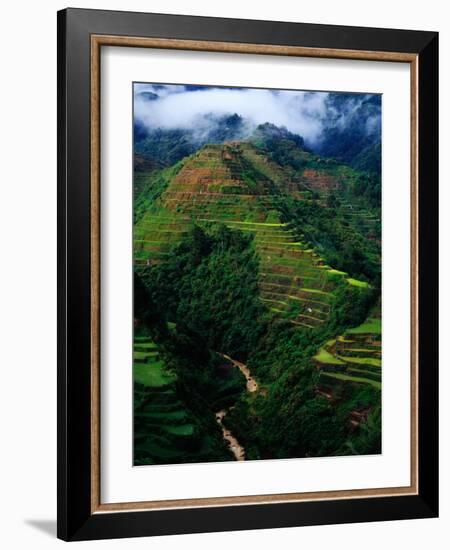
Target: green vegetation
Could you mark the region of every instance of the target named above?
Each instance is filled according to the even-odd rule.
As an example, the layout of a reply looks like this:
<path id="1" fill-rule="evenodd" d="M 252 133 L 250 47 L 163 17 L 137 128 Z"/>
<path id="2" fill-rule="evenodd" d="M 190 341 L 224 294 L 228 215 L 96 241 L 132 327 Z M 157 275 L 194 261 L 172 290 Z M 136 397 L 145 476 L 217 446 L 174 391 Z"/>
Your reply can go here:
<path id="1" fill-rule="evenodd" d="M 369 318 L 366 322 L 357 327 L 348 330 L 348 334 L 358 334 L 373 333 L 377 335 L 381 335 L 381 320 L 378 318 Z"/>
<path id="2" fill-rule="evenodd" d="M 141 218 L 144 214 L 162 194 L 169 184 L 172 178 L 179 172 L 183 165 L 182 160 L 173 166 L 160 171 L 140 172 L 135 172 L 134 183 L 134 205 L 133 212 L 135 222 Z"/>
<path id="3" fill-rule="evenodd" d="M 350 376 L 345 374 L 339 373 L 334 373 L 326 372 L 322 375 L 330 377 L 340 380 L 360 383 L 368 384 L 372 386 L 376 389 L 381 390 L 381 382 L 374 381 L 369 379 L 356 376 Z"/>
<path id="4" fill-rule="evenodd" d="M 221 145 L 208 145 L 164 170 L 140 170 L 136 179 L 134 243 L 135 273 L 135 337 L 134 360 L 135 400 L 135 464 L 217 461 L 233 459 L 216 418 L 217 411 L 228 411 L 222 422 L 245 448 L 246 459 L 301 457 L 377 453 L 381 450 L 381 325 L 379 308 L 380 284 L 380 206 L 369 180 L 375 176 L 311 153 L 287 131 L 280 134 L 269 125 L 253 135 L 252 143 L 232 142 Z M 258 391 L 247 392 L 245 376 L 221 354 L 246 363 L 259 385 Z"/>
<path id="5" fill-rule="evenodd" d="M 173 381 L 173 377 L 165 371 L 163 362 L 152 362 L 150 361 L 143 364 L 134 364 L 133 371 L 133 376 L 135 381 L 146 386 L 161 387 L 168 385 Z"/>
<path id="6" fill-rule="evenodd" d="M 352 160 L 351 165 L 356 169 L 371 174 L 373 179 L 377 181 L 375 177 L 378 176 L 378 183 L 381 172 L 381 143 L 376 143 L 369 146 L 364 149 Z M 381 186 L 379 182 L 378 185 L 375 185 L 372 192 L 378 200 L 381 196 Z"/>
<path id="7" fill-rule="evenodd" d="M 368 288 L 369 286 L 369 284 L 367 282 L 361 281 L 351 278 L 347 278 L 347 282 L 352 285 L 355 286 L 363 288 Z"/>
<path id="8" fill-rule="evenodd" d="M 359 384 L 368 384 L 376 389 L 381 390 L 381 351 L 379 338 L 380 334 L 380 318 L 371 318 L 359 326 L 349 329 L 332 343 L 328 342 L 314 358 L 320 370 L 321 377 L 327 377 Z M 335 365 L 340 364 L 339 370 L 330 369 L 328 365 Z M 321 355 L 329 359 L 327 361 L 318 359 Z"/>
<path id="9" fill-rule="evenodd" d="M 347 203 L 341 203 L 332 207 L 325 207 L 318 202 L 300 201 L 291 201 L 290 212 L 286 215 L 286 219 L 291 219 L 291 229 L 304 237 L 326 260 L 328 264 L 334 266 L 334 271 L 338 270 L 343 273 L 353 275 L 348 279 L 350 284 L 362 284 L 360 280 L 363 279 L 375 286 L 379 286 L 381 274 L 380 267 L 380 246 L 376 229 L 377 212 L 372 212 L 368 218 L 361 218 L 361 212 L 354 212 L 358 206 Z M 353 206 L 350 212 L 358 214 L 356 216 L 348 214 L 349 206 Z"/>
<path id="10" fill-rule="evenodd" d="M 371 365 L 377 367 L 381 367 L 381 361 L 380 359 L 376 359 L 369 357 L 346 357 L 345 360 L 347 362 L 365 365 Z M 363 350 L 364 354 L 365 350 Z"/>
<path id="11" fill-rule="evenodd" d="M 232 460 L 232 455 L 224 443 L 221 433 L 213 417 L 213 408 L 237 399 L 243 390 L 245 382 L 237 369 L 224 368 L 224 361 L 215 354 L 194 352 L 199 343 L 170 331 L 166 324 L 154 316 L 141 316 L 151 303 L 151 299 L 139 278 L 135 278 L 135 296 L 139 296 L 140 305 L 134 309 L 138 313 L 134 349 L 140 361 L 134 363 L 134 464 L 157 464 L 169 462 L 188 462 Z M 157 351 L 157 357 L 153 351 L 143 354 L 135 350 L 144 348 Z M 158 345 L 153 339 L 158 338 Z"/>
<path id="12" fill-rule="evenodd" d="M 258 260 L 251 245 L 252 237 L 241 232 L 233 231 L 222 225 L 214 225 L 206 232 L 196 225 L 169 255 L 164 263 L 141 269 L 141 275 L 153 303 L 162 305 L 160 314 L 165 320 L 176 323 L 177 331 L 193 334 L 210 349 L 217 350 L 238 357 L 245 356 L 256 344 L 261 332 L 257 319 L 263 315 L 265 309 L 258 299 Z"/>
<path id="13" fill-rule="evenodd" d="M 317 354 L 314 357 L 315 360 L 321 363 L 328 364 L 340 365 L 344 364 L 344 362 L 338 358 L 334 356 L 323 348 L 321 348 Z"/>
<path id="14" fill-rule="evenodd" d="M 149 356 L 146 361 L 134 364 L 133 374 L 134 380 L 134 436 L 135 440 L 134 459 L 135 464 L 165 462 L 168 457 L 184 461 L 189 461 L 191 449 L 199 448 L 201 441 L 200 431 L 191 423 L 192 415 L 183 403 L 178 398 L 176 387 L 177 376 L 168 369 L 165 361 L 155 361 L 153 356 Z M 135 348 L 142 345 L 155 346 L 154 342 L 141 336 L 139 340 L 135 340 Z"/>

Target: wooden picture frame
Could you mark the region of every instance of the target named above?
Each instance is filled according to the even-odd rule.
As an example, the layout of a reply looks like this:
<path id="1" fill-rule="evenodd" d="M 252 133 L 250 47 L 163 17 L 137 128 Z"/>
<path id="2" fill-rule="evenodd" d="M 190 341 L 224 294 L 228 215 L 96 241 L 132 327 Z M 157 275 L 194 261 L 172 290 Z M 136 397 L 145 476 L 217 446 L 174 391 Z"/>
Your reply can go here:
<path id="1" fill-rule="evenodd" d="M 438 515 L 438 344 L 437 236 L 438 222 L 438 34 L 430 32 L 364 28 L 77 9 L 67 9 L 58 13 L 58 535 L 65 540 L 78 540 L 310 525 L 433 517 Z M 108 45 L 145 48 L 262 54 L 319 58 L 354 59 L 408 63 L 411 69 L 411 380 L 411 486 L 407 487 L 267 495 L 174 501 L 151 501 L 136 503 L 102 504 L 100 500 L 100 343 L 100 58 L 100 48 Z"/>

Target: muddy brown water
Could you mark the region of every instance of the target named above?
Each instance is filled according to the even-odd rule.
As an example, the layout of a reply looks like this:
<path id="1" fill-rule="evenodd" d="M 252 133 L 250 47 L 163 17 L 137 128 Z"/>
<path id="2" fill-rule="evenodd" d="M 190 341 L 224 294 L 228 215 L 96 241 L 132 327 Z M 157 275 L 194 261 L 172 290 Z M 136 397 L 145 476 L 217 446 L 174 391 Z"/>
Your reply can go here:
<path id="1" fill-rule="evenodd" d="M 224 426 L 223 421 L 224 417 L 234 408 L 230 407 L 231 408 L 219 410 L 216 414 L 216 419 L 222 430 L 223 437 L 227 442 L 237 461 L 241 461 L 245 460 L 245 449 L 239 442 L 229 429 Z M 259 387 L 257 381 L 253 378 L 249 369 L 246 365 L 222 353 L 221 356 L 228 360 L 243 373 L 246 379 L 246 387 L 248 392 L 251 393 L 258 391 Z"/>
<path id="2" fill-rule="evenodd" d="M 223 409 L 216 413 L 216 419 L 222 430 L 223 437 L 227 442 L 237 461 L 241 461 L 245 460 L 245 451 L 244 447 L 240 444 L 235 436 L 223 425 L 222 421 L 230 409 Z"/>
<path id="3" fill-rule="evenodd" d="M 259 387 L 257 381 L 253 378 L 249 369 L 245 364 L 238 361 L 225 354 L 222 354 L 222 358 L 223 357 L 233 363 L 233 365 L 237 367 L 242 373 L 245 377 L 247 381 L 247 391 L 251 393 L 256 392 Z"/>

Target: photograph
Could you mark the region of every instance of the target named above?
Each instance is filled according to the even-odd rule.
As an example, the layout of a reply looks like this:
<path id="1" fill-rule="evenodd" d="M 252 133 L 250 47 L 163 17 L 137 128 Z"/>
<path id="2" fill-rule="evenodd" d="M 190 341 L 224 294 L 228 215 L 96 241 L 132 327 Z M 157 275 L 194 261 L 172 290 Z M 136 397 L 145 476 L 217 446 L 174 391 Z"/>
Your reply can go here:
<path id="1" fill-rule="evenodd" d="M 360 22 L 330 3 L 331 13 L 298 17 L 286 14 L 285 20 L 220 16 L 212 14 L 154 13 L 76 8 L 60 9 L 57 20 L 57 157 L 58 219 L 57 536 L 66 541 L 191 534 L 310 526 L 352 524 L 438 517 L 439 511 L 438 468 L 438 137 L 439 35 L 427 19 L 410 21 L 398 10 L 403 29 L 392 24 L 392 5 L 374 22 L 374 12 Z"/>
<path id="2" fill-rule="evenodd" d="M 300 549 L 360 550 L 446 548 L 450 539 L 450 430 L 449 367 L 441 368 L 450 327 L 445 301 L 450 302 L 450 247 L 440 233 L 450 235 L 450 162 L 440 162 L 439 153 L 450 151 L 450 134 L 439 122 L 450 118 L 450 33 L 443 2 L 409 7 L 387 0 L 369 6 L 361 2 L 220 2 L 81 0 L 70 8 L 61 0 L 40 3 L 28 1 L 3 6 L 2 115 L 2 271 L 2 444 L 2 547 L 8 550 L 61 550 L 61 543 L 84 542 L 82 550 L 194 550 Z"/>
<path id="3" fill-rule="evenodd" d="M 251 88 L 157 82 L 132 82 L 133 116 L 129 126 L 133 134 L 133 277 L 133 466 L 237 461 L 376 455 L 382 454 L 382 259 L 382 94 L 341 91 Z"/>

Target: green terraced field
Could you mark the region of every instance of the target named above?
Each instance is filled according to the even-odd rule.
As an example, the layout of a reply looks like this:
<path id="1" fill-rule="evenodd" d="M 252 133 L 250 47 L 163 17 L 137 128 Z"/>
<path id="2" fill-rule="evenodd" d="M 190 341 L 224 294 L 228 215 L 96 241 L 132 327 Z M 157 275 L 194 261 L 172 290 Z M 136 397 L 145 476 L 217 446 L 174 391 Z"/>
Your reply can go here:
<path id="1" fill-rule="evenodd" d="M 309 328 L 320 325 L 326 321 L 333 306 L 333 291 L 340 280 L 347 280 L 348 284 L 362 288 L 368 284 L 349 277 L 346 273 L 327 266 L 320 256 L 296 235 L 280 218 L 277 206 L 284 193 L 288 192 L 302 198 L 310 192 L 291 169 L 284 168 L 269 160 L 259 149 L 248 143 L 231 143 L 222 145 L 207 145 L 193 155 L 185 159 L 171 172 L 165 171 L 162 177 L 166 185 L 158 198 L 142 212 L 134 228 L 134 259 L 137 267 L 160 263 L 195 222 L 206 227 L 212 224 L 222 223 L 231 228 L 253 235 L 255 248 L 260 256 L 260 286 L 261 298 L 275 316 L 285 317 L 295 324 Z"/>
<path id="2" fill-rule="evenodd" d="M 318 362 L 324 364 L 339 365 L 343 365 L 346 363 L 340 359 L 336 357 L 325 349 L 321 348 L 318 353 L 314 356 L 314 360 Z"/>
<path id="3" fill-rule="evenodd" d="M 161 412 L 147 412 L 139 414 L 143 418 L 147 418 L 159 423 L 163 420 L 185 420 L 187 416 L 186 411 L 178 409 L 174 411 L 168 412 L 169 411 Z"/>
<path id="4" fill-rule="evenodd" d="M 138 354 L 139 362 L 135 361 L 133 369 L 134 389 L 134 464 L 157 464 L 208 461 L 219 456 L 221 460 L 231 460 L 233 455 L 224 448 L 220 450 L 221 433 L 211 412 L 212 425 L 217 431 L 216 437 L 212 437 L 210 433 L 205 432 L 197 418 L 186 403 L 178 386 L 178 378 L 175 372 L 169 369 L 164 360 L 164 355 L 155 343 L 149 337 L 136 336 L 134 340 L 134 355 Z M 235 402 L 245 384 L 244 376 L 238 384 L 235 377 L 223 380 L 214 395 L 214 405 L 218 411 L 230 401 Z M 171 329 L 175 331 L 176 327 L 172 322 Z M 135 351 L 144 349 L 149 351 Z"/>
<path id="5" fill-rule="evenodd" d="M 381 361 L 380 359 L 376 359 L 369 357 L 359 357 L 337 356 L 339 357 L 346 362 L 365 365 L 369 365 L 377 367 L 381 367 Z"/>
<path id="6" fill-rule="evenodd" d="M 181 436 L 189 436 L 193 435 L 194 431 L 194 426 L 191 424 L 184 424 L 179 426 L 173 425 L 174 426 L 169 425 L 163 426 L 163 429 L 170 434 Z"/>
<path id="7" fill-rule="evenodd" d="M 360 326 L 347 330 L 344 335 L 339 335 L 336 339 L 328 342 L 322 347 L 313 359 L 322 376 L 343 382 L 351 382 L 361 384 L 368 384 L 377 389 L 381 390 L 381 343 L 380 339 L 381 333 L 380 319 L 370 318 Z"/>
<path id="8" fill-rule="evenodd" d="M 191 416 L 178 397 L 176 386 L 177 376 L 168 370 L 163 360 L 158 359 L 157 345 L 147 337 L 135 337 L 134 349 L 143 349 L 151 351 L 134 351 L 134 358 L 139 358 L 140 362 L 134 363 L 133 374 L 135 389 L 134 431 L 135 435 L 135 462 L 139 463 L 139 458 L 144 459 L 146 463 L 163 463 L 167 460 L 185 462 L 189 455 L 189 448 L 196 443 L 195 427 L 191 420 Z"/>
<path id="9" fill-rule="evenodd" d="M 339 373 L 323 372 L 322 375 L 328 377 L 336 379 L 340 381 L 344 381 L 349 382 L 366 384 L 370 385 L 376 389 L 381 391 L 381 382 L 380 382 L 366 378 Z"/>
<path id="10" fill-rule="evenodd" d="M 369 334 L 369 333 L 377 335 L 381 335 L 381 319 L 373 318 L 369 318 L 366 322 L 359 326 L 348 330 L 347 333 L 352 335 L 361 334 Z"/>
<path id="11" fill-rule="evenodd" d="M 370 285 L 366 282 L 357 280 L 352 278 L 348 278 L 346 279 L 348 283 L 354 286 L 362 288 L 369 288 Z"/>
<path id="12" fill-rule="evenodd" d="M 171 384 L 174 380 L 174 376 L 171 374 L 166 372 L 163 362 L 159 361 L 154 362 L 138 363 L 134 364 L 133 372 L 134 380 L 146 386 L 153 387 L 162 387 Z"/>

